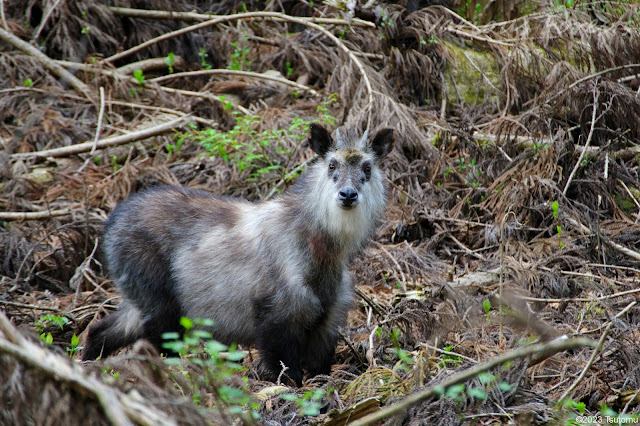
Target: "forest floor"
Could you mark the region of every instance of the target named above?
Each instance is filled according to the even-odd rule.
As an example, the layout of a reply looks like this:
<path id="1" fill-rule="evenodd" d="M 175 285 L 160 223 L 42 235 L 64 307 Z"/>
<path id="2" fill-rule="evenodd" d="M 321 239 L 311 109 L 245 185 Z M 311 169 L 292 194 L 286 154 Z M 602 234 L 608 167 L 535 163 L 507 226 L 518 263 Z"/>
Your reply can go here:
<path id="1" fill-rule="evenodd" d="M 578 424 L 640 421 L 640 286 L 640 5 L 634 2 L 448 2 L 246 1 L 92 1 L 78 2 L 6 0 L 0 3 L 0 330 L 0 424 L 349 424 Z M 309 124 L 364 129 L 395 128 L 395 150 L 382 162 L 390 199 L 376 237 L 350 266 L 359 297 L 341 333 L 331 375 L 306 378 L 303 388 L 260 380 L 255 347 L 228 348 L 206 342 L 184 342 L 182 359 L 165 359 L 143 342 L 99 361 L 81 362 L 79 356 L 88 326 L 116 309 L 121 299 L 102 264 L 101 233 L 106 216 L 128 195 L 157 184 L 174 184 L 254 201 L 270 199 L 290 187 L 313 154 L 306 142 Z"/>

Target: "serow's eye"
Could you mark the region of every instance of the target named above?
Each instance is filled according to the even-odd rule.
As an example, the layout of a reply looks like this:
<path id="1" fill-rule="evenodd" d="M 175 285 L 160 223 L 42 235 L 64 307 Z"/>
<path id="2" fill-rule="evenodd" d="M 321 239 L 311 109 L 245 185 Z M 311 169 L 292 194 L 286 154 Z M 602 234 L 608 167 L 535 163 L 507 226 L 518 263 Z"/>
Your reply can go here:
<path id="1" fill-rule="evenodd" d="M 328 167 L 330 171 L 331 171 L 335 170 L 336 166 L 335 168 L 335 164 L 331 163 L 330 163 Z"/>
<path id="2" fill-rule="evenodd" d="M 363 167 L 363 171 L 367 174 L 371 173 L 371 166 L 367 164 Z"/>

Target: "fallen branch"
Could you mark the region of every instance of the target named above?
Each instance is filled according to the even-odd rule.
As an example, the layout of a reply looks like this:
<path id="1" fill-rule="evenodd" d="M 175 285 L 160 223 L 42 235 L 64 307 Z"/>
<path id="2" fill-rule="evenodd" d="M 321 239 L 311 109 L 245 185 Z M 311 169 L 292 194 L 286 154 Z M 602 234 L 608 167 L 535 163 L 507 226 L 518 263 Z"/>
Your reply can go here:
<path id="1" fill-rule="evenodd" d="M 0 351 L 49 376 L 52 380 L 66 382 L 82 394 L 91 396 L 99 402 L 108 420 L 115 425 L 131 425 L 135 424 L 152 425 L 176 425 L 176 423 L 165 414 L 133 400 L 123 393 L 108 386 L 84 370 L 78 365 L 71 363 L 68 359 L 38 345 L 24 338 L 8 319 L 4 313 L 0 312 Z"/>
<path id="2" fill-rule="evenodd" d="M 267 74 L 243 71 L 236 70 L 216 69 L 204 70 L 176 73 L 158 77 L 148 80 L 150 83 L 158 83 L 175 78 L 205 75 L 234 75 L 272 81 L 283 84 L 302 90 L 307 91 L 314 96 L 318 94 L 316 91 L 309 87 L 287 79 L 273 76 Z"/>
<path id="3" fill-rule="evenodd" d="M 88 86 L 50 58 L 30 44 L 22 40 L 3 28 L 0 28 L 0 38 L 11 45 L 29 55 L 36 58 L 47 69 L 63 80 L 70 84 L 74 89 L 83 94 L 91 101 L 93 98 L 91 90 Z"/>
<path id="4" fill-rule="evenodd" d="M 166 58 L 151 58 L 136 62 L 132 62 L 116 69 L 120 74 L 131 75 L 138 69 L 145 72 L 156 70 L 163 70 L 168 69 L 168 65 L 166 62 Z M 173 67 L 177 69 L 185 66 L 185 62 L 183 58 L 179 56 L 175 56 L 173 61 Z"/>
<path id="5" fill-rule="evenodd" d="M 623 246 L 612 241 L 607 237 L 601 234 L 601 239 L 608 245 L 621 253 L 626 255 L 631 258 L 635 260 L 640 261 L 640 253 Z M 569 217 L 567 221 L 577 228 L 582 232 L 587 234 L 592 233 L 591 229 L 574 219 Z"/>
<path id="6" fill-rule="evenodd" d="M 102 149 L 145 139 L 165 133 L 183 124 L 189 116 L 182 116 L 171 121 L 126 134 L 99 140 L 97 142 L 93 141 L 84 142 L 79 144 L 35 152 L 12 154 L 12 158 L 37 158 L 58 157 L 90 152 L 93 148 Z"/>
<path id="7" fill-rule="evenodd" d="M 452 375 L 437 385 L 429 387 L 419 392 L 409 396 L 400 402 L 390 405 L 375 413 L 369 415 L 352 423 L 351 426 L 362 426 L 372 424 L 393 416 L 403 413 L 412 406 L 428 399 L 442 394 L 445 389 L 456 384 L 472 379 L 481 373 L 500 366 L 506 362 L 531 356 L 541 353 L 547 353 L 552 354 L 571 349 L 582 347 L 588 347 L 595 348 L 597 345 L 595 341 L 587 338 L 576 338 L 570 339 L 564 338 L 560 338 L 545 344 L 536 344 L 516 349 L 510 352 L 499 355 L 488 361 L 480 364 L 475 365 L 461 372 Z"/>
<path id="8" fill-rule="evenodd" d="M 63 216 L 67 215 L 72 214 L 73 210 L 69 209 L 63 209 L 59 210 L 51 210 L 31 212 L 8 212 L 0 211 L 0 220 L 16 220 L 20 221 L 27 220 L 35 220 L 54 217 Z"/>
<path id="9" fill-rule="evenodd" d="M 70 318 L 75 321 L 75 316 L 65 311 L 55 307 L 42 306 L 8 301 L 0 300 L 0 304 L 7 306 L 13 306 L 11 307 L 30 309 L 42 311 L 48 311 L 60 313 Z"/>
<path id="10" fill-rule="evenodd" d="M 111 11 L 118 15 L 136 18 L 149 19 L 176 19 L 184 21 L 199 22 L 216 19 L 227 15 L 217 15 L 203 14 L 192 12 L 179 12 L 152 10 L 148 10 L 120 7 L 110 7 Z M 350 21 L 338 18 L 329 18 L 301 17 L 301 19 L 317 24 L 355 26 L 360 27 L 376 28 L 373 22 L 367 21 L 357 18 L 351 19 Z M 273 18 L 277 21 L 286 21 L 283 19 Z"/>

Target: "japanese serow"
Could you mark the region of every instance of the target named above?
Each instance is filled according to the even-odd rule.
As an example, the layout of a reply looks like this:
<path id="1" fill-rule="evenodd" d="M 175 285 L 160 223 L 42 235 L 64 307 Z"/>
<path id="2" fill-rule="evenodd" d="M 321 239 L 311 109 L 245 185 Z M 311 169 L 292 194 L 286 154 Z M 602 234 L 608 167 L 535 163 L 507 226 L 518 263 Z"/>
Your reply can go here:
<path id="1" fill-rule="evenodd" d="M 337 342 L 339 327 L 345 324 L 354 294 L 347 267 L 353 257 L 373 235 L 386 204 L 384 177 L 378 164 L 393 148 L 393 129 L 382 129 L 372 137 L 345 129 L 336 131 L 335 141 L 324 127 L 312 123 L 309 140 L 311 147 L 318 155 L 306 172 L 290 190 L 270 201 L 253 203 L 244 200 L 214 196 L 205 192 L 176 187 L 160 186 L 133 195 L 117 206 L 105 223 L 104 248 L 108 269 L 124 299 L 117 310 L 90 327 L 83 355 L 84 360 L 104 357 L 143 337 L 161 349 L 163 332 L 180 331 L 180 316 L 213 319 L 214 325 L 208 329 L 215 339 L 224 343 L 255 344 L 259 350 L 262 369 L 267 379 L 274 380 L 286 365 L 288 377 L 300 385 L 305 371 L 310 375 L 329 374 Z"/>

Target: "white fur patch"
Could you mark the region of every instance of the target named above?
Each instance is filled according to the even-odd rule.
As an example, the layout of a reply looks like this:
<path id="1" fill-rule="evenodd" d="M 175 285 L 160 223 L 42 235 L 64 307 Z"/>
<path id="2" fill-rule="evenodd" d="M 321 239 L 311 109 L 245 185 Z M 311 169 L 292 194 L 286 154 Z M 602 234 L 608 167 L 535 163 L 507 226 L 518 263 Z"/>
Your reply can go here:
<path id="1" fill-rule="evenodd" d="M 125 300 L 119 305 L 118 309 L 122 312 L 121 320 L 114 324 L 113 329 L 119 333 L 127 337 L 134 336 L 141 336 L 143 331 L 141 311 L 134 305 L 126 300 Z"/>

